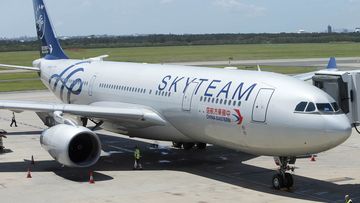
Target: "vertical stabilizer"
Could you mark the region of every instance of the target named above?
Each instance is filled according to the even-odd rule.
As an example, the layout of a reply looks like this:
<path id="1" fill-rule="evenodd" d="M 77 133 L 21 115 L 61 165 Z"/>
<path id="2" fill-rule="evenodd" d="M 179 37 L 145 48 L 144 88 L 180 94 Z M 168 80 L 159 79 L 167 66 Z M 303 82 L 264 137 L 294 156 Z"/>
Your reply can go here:
<path id="1" fill-rule="evenodd" d="M 329 70 L 333 70 L 337 69 L 337 65 L 335 57 L 331 57 L 329 60 L 327 68 Z"/>
<path id="2" fill-rule="evenodd" d="M 33 0 L 34 9 L 37 34 L 38 38 L 41 43 L 40 52 L 41 57 L 51 60 L 64 59 L 68 59 L 68 58 L 61 47 L 59 42 L 53 29 L 51 21 L 48 14 L 46 10 L 46 7 L 43 1 L 44 0 Z"/>

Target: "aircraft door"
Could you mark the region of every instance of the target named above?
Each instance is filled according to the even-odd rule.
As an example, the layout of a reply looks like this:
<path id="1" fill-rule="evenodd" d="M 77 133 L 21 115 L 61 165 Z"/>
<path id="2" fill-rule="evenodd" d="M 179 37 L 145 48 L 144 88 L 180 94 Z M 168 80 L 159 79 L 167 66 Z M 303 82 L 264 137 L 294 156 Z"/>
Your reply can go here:
<path id="1" fill-rule="evenodd" d="M 96 80 L 97 76 L 95 74 L 91 79 L 89 84 L 88 95 L 91 96 L 93 95 L 93 92 L 94 84 Z"/>
<path id="2" fill-rule="evenodd" d="M 191 82 L 187 87 L 184 94 L 182 104 L 182 110 L 185 111 L 190 111 L 191 109 L 192 100 L 196 89 L 198 87 L 198 83 L 196 82 Z"/>
<path id="3" fill-rule="evenodd" d="M 253 108 L 252 116 L 252 120 L 256 122 L 262 122 L 262 123 L 266 122 L 266 116 L 268 108 L 268 106 L 274 91 L 274 89 L 269 89 L 265 88 L 267 89 L 260 89 L 254 103 Z"/>

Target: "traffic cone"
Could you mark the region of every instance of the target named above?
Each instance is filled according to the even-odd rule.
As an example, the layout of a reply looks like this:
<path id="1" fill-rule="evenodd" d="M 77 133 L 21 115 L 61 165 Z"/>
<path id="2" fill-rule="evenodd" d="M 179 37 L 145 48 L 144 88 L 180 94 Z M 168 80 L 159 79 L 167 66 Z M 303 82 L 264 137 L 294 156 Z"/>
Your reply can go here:
<path id="1" fill-rule="evenodd" d="M 312 155 L 310 160 L 313 162 L 317 161 L 315 159 L 315 155 Z"/>
<path id="2" fill-rule="evenodd" d="M 89 182 L 90 184 L 94 184 L 95 182 L 93 177 L 93 173 L 94 172 L 90 171 L 90 177 Z"/>
<path id="3" fill-rule="evenodd" d="M 35 164 L 33 154 L 31 157 L 31 164 L 34 165 Z"/>
<path id="4" fill-rule="evenodd" d="M 27 174 L 27 178 L 32 178 L 30 168 L 29 166 Z"/>

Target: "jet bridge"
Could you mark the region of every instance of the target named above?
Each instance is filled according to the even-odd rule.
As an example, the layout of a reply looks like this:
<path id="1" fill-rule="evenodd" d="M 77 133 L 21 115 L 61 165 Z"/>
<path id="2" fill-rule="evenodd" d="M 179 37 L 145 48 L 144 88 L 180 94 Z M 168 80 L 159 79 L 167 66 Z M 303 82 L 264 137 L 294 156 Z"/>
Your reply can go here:
<path id="1" fill-rule="evenodd" d="M 348 117 L 351 122 L 355 128 L 360 125 L 360 70 L 350 71 L 333 71 L 326 70 L 317 72 L 312 78 L 313 85 L 321 89 L 326 92 L 335 99 L 341 109 Z"/>

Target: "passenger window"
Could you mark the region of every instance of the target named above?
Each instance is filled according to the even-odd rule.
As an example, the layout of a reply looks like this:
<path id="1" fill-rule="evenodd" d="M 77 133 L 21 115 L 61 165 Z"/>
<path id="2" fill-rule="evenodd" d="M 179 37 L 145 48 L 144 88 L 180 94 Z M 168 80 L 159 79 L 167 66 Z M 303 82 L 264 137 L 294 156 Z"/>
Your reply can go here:
<path id="1" fill-rule="evenodd" d="M 299 112 L 303 112 L 305 110 L 307 103 L 308 102 L 302 102 L 300 103 L 296 106 L 295 111 Z"/>
<path id="2" fill-rule="evenodd" d="M 306 110 L 306 112 L 312 112 L 316 110 L 315 104 L 311 102 L 310 102 L 307 107 Z"/>
<path id="3" fill-rule="evenodd" d="M 333 112 L 333 110 L 330 104 L 331 103 L 317 103 L 316 105 L 319 111 L 322 112 Z"/>

